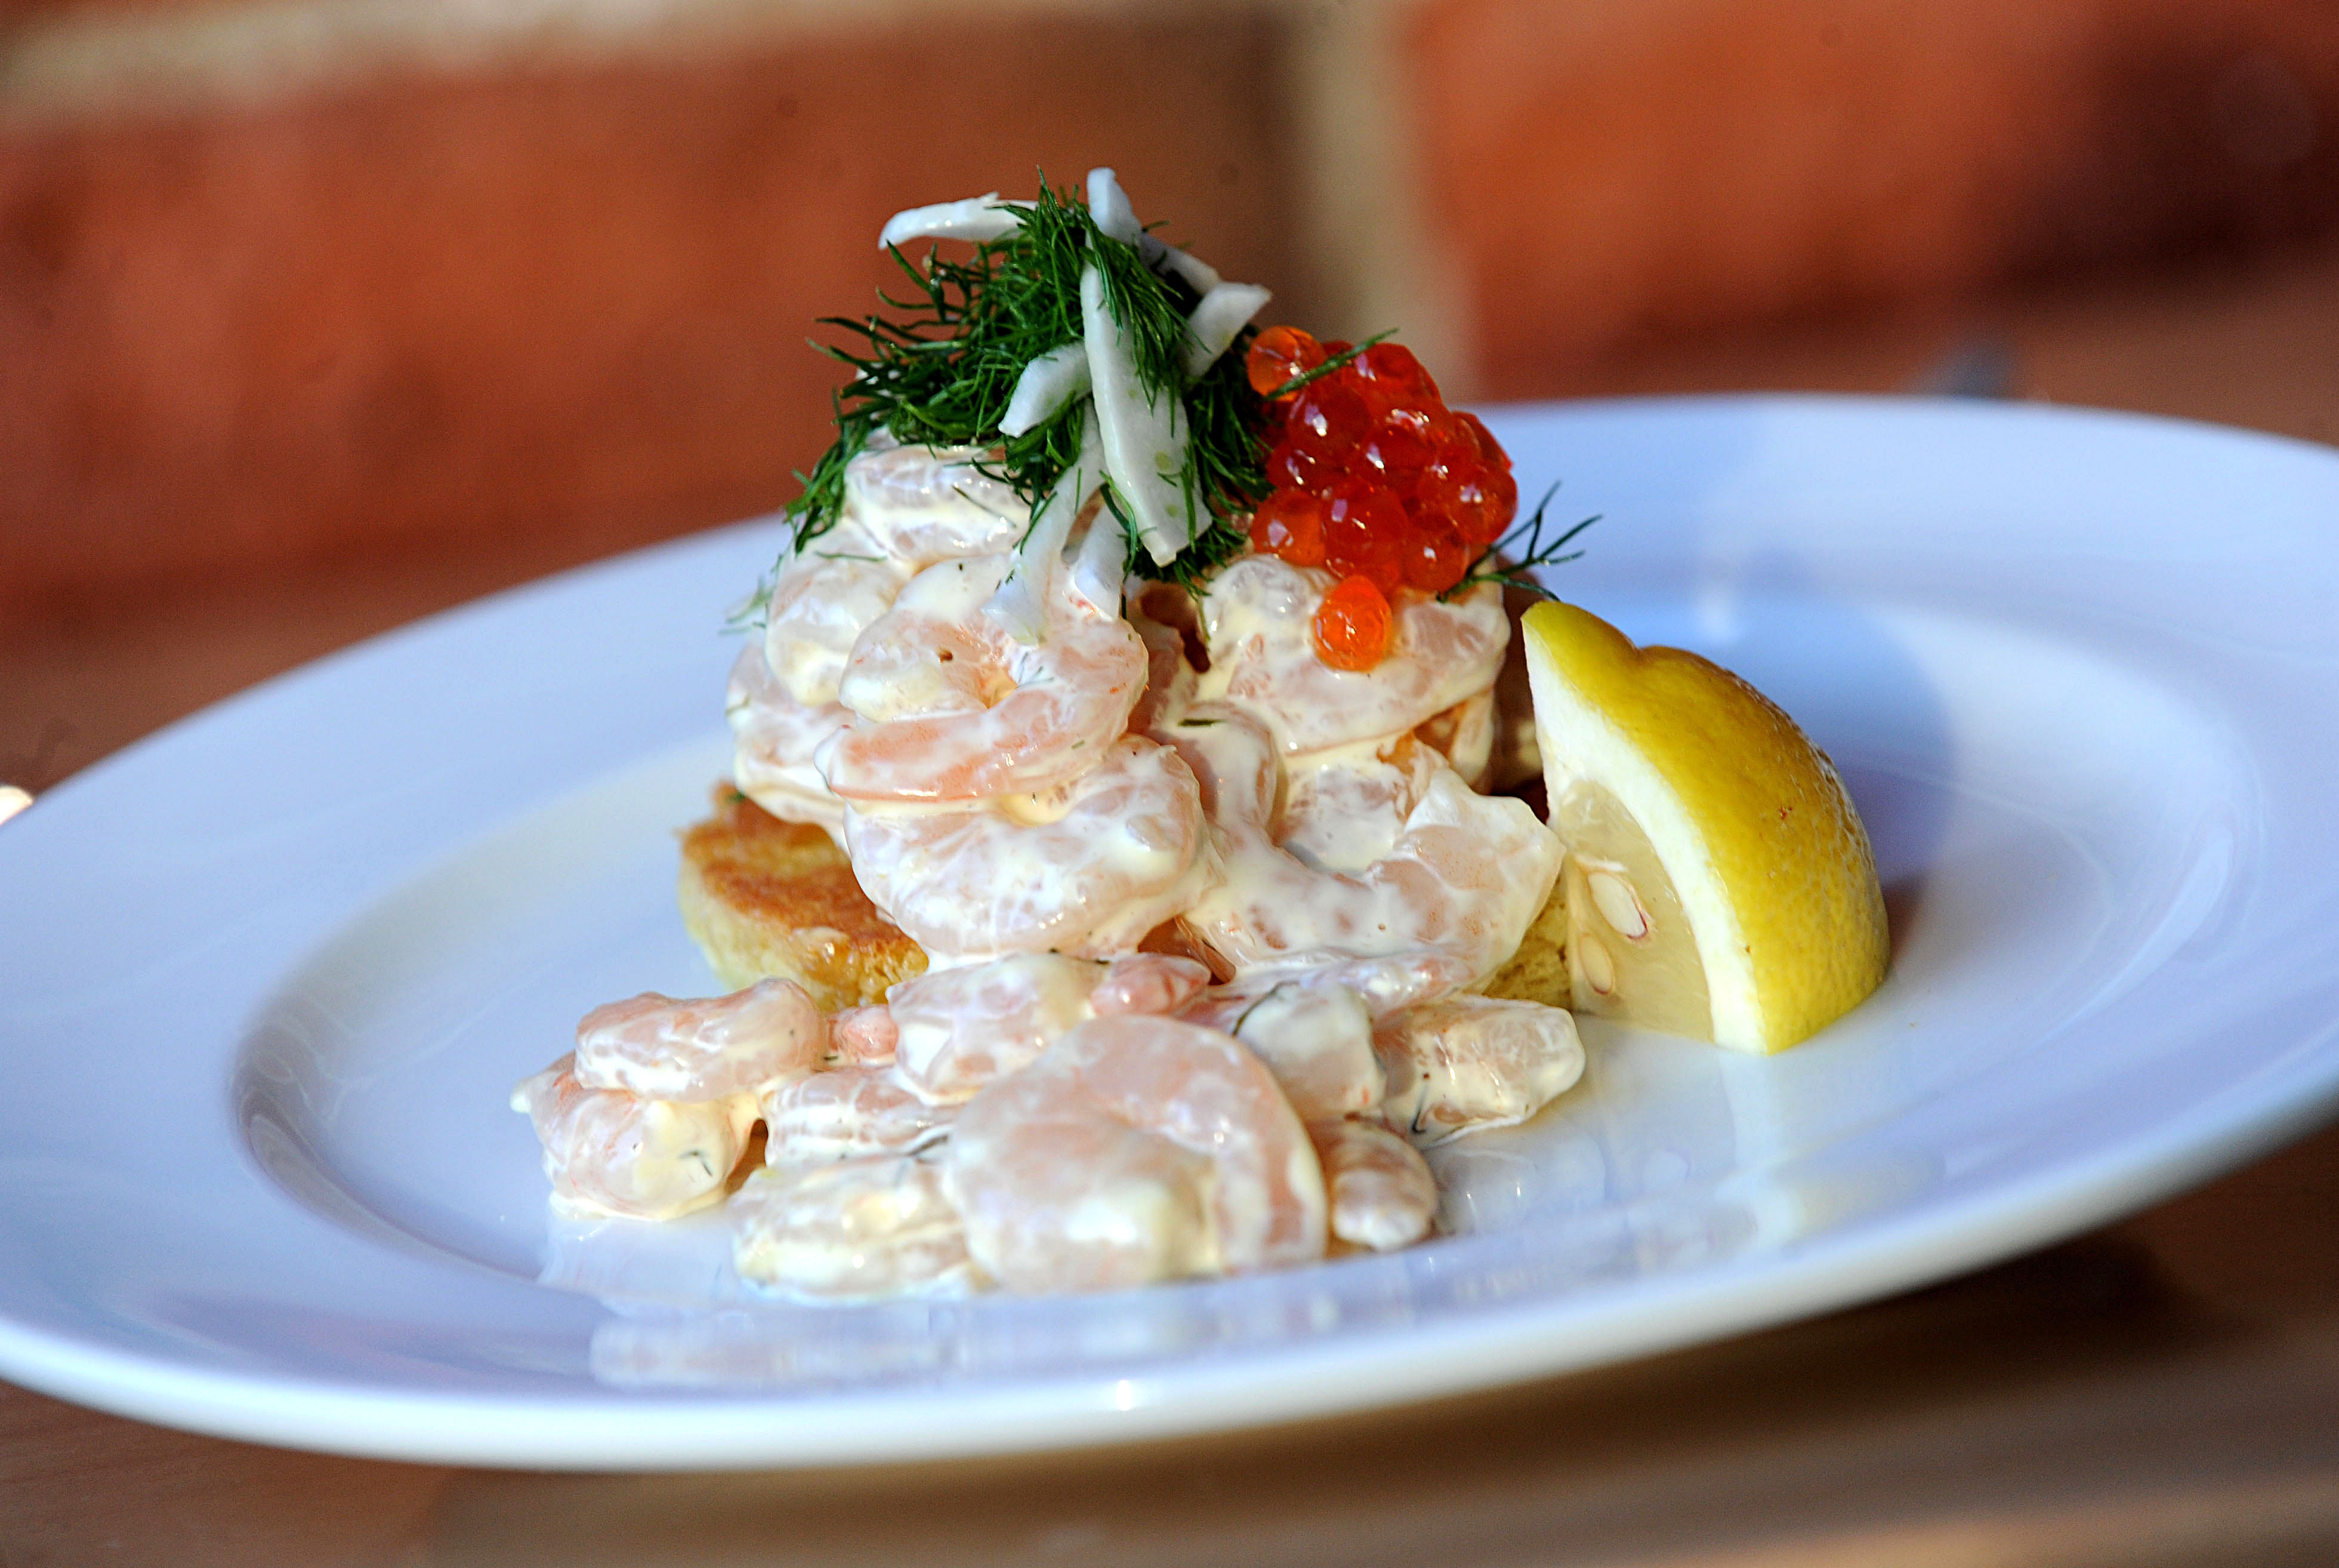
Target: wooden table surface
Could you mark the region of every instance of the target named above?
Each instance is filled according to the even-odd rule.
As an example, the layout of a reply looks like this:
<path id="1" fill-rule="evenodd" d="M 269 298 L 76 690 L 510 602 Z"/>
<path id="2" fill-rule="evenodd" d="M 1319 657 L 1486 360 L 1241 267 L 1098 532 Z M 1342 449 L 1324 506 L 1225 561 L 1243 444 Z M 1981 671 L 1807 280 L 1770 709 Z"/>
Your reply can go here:
<path id="1" fill-rule="evenodd" d="M 2332 1129 L 2126 1222 L 1944 1286 L 1747 1337 L 1465 1400 L 1209 1440 L 1002 1461 L 854 1471 L 701 1475 L 568 1476 L 351 1461 L 197 1437 L 97 1414 L 0 1385 L 0 1568 L 85 1564 L 1694 1564 L 1698 1567 L 2339 1563 L 2339 1134 Z M 42 788 L 160 725 L 281 669 L 421 614 L 566 564 L 559 547 L 538 542 L 413 559 L 349 560 L 262 581 L 202 584 L 0 631 L 0 780 Z M 2034 393 L 2244 421 L 2325 438 L 2339 430 L 2339 354 L 2273 351 L 2339 333 L 2339 262 L 2329 260 L 2247 287 L 2081 299 L 1999 321 Z M 1930 328 L 1887 328 L 1651 370 L 1663 383 L 1895 384 L 1939 341 Z"/>

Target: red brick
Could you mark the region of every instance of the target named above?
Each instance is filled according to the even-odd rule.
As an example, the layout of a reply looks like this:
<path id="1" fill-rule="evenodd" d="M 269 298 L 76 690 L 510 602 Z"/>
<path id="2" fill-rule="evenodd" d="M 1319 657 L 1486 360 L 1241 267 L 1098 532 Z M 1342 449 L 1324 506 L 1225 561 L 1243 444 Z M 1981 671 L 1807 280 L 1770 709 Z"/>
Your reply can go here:
<path id="1" fill-rule="evenodd" d="M 1580 389 L 1599 360 L 1646 340 L 1971 293 L 2026 277 L 2156 261 L 2216 247 L 2260 246 L 2328 228 L 2339 212 L 2339 10 L 2314 0 L 1954 0 L 1917 7 L 1891 0 L 1657 0 L 1634 5 L 1584 5 L 1578 0 L 1434 0 L 1416 18 L 1407 55 L 1426 130 L 1422 173 L 1468 295 L 1486 389 L 1505 397 Z"/>
<path id="2" fill-rule="evenodd" d="M 23 614 L 160 577 L 490 531 L 558 534 L 582 556 L 777 506 L 822 444 L 834 367 L 804 345 L 815 316 L 865 311 L 884 269 L 873 236 L 886 213 L 906 204 L 1078 178 L 1094 163 L 1116 163 L 1140 206 L 1236 274 L 1275 281 L 1292 272 L 1275 31 L 1264 21 L 1193 16 L 938 25 L 814 41 L 727 59 L 395 82 L 264 110 L 0 134 L 0 614 Z"/>
<path id="3" fill-rule="evenodd" d="M 65 15 L 82 15 L 96 13 L 150 18 L 159 14 L 190 13 L 218 5 L 220 0 L 0 0 L 0 24 L 14 25 Z"/>

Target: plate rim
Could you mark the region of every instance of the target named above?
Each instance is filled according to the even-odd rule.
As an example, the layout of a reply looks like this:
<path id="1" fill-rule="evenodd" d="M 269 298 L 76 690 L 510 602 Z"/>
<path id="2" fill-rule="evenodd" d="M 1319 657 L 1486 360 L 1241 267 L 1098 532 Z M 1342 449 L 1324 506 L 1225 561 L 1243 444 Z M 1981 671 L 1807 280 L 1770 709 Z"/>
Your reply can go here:
<path id="1" fill-rule="evenodd" d="M 112 1414 L 217 1437 L 368 1459 L 489 1467 L 631 1472 L 848 1467 L 1052 1453 L 1284 1426 L 1430 1404 L 1737 1338 L 1932 1285 L 2078 1234 L 2232 1170 L 2339 1115 L 2339 1061 L 2308 1092 L 2266 1101 L 2222 1119 L 2209 1133 L 2175 1134 L 2106 1156 L 2078 1181 L 2053 1172 L 1970 1197 L 1890 1243 L 1827 1241 L 1811 1250 L 1850 1249 L 1857 1255 L 1814 1282 L 1806 1252 L 1785 1250 L 1753 1262 L 1738 1304 L 1717 1316 L 1692 1297 L 1592 1345 L 1564 1324 L 1542 1335 L 1503 1335 L 1503 1318 L 1535 1316 L 1530 1304 L 1438 1330 L 1433 1351 L 1469 1353 L 1470 1364 L 1410 1372 L 1371 1389 L 1339 1374 L 1367 1366 L 1385 1375 L 1380 1351 L 1406 1331 L 1386 1328 L 1335 1346 L 1306 1346 L 1277 1358 L 1309 1364 L 1306 1395 L 1260 1384 L 1248 1359 L 1201 1370 L 1200 1381 L 1170 1397 L 1140 1395 L 1128 1404 L 1065 1400 L 1060 1391 L 1096 1392 L 1094 1375 L 1023 1383 L 1014 1389 L 855 1395 L 852 1404 L 887 1406 L 885 1420 L 820 1438 L 772 1440 L 772 1429 L 827 1404 L 764 1392 L 625 1394 L 605 1389 L 583 1398 L 390 1391 L 184 1367 L 161 1358 L 98 1351 L 0 1319 L 0 1374 L 27 1388 Z M 939 1433 L 933 1420 L 936 1401 L 982 1409 L 973 1432 Z"/>

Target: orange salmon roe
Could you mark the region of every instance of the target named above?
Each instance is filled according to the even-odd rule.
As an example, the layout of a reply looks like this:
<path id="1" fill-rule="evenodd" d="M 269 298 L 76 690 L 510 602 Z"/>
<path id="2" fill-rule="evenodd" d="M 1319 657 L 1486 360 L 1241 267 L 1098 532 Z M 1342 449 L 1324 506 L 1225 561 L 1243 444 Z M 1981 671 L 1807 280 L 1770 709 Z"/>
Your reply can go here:
<path id="1" fill-rule="evenodd" d="M 1476 417 L 1447 409 L 1434 380 L 1408 350 L 1385 341 L 1271 406 L 1266 469 L 1272 492 L 1253 515 L 1252 547 L 1301 567 L 1324 567 L 1345 577 L 1316 620 L 1316 645 L 1327 664 L 1348 669 L 1371 668 L 1388 644 L 1389 597 L 1404 590 L 1436 596 L 1455 587 L 1508 528 L 1517 510 L 1517 491 L 1508 456 Z M 1297 328 L 1277 326 L 1259 332 L 1248 351 L 1245 373 L 1264 397 L 1349 348 L 1344 341 L 1319 342 Z"/>
<path id="2" fill-rule="evenodd" d="M 1313 621 L 1313 637 L 1319 658 L 1332 668 L 1363 672 L 1376 666 L 1387 653 L 1393 626 L 1388 600 L 1368 577 L 1352 575 L 1341 580 L 1325 597 Z"/>
<path id="3" fill-rule="evenodd" d="M 1278 326 L 1267 329 L 1254 339 L 1246 357 L 1246 375 L 1255 392 L 1267 398 L 1295 378 L 1322 363 L 1328 355 L 1311 335 L 1290 326 Z"/>
<path id="4" fill-rule="evenodd" d="M 1261 504 L 1254 514 L 1249 533 L 1254 549 L 1273 554 L 1298 567 L 1317 567 L 1326 564 L 1325 528 L 1326 504 L 1322 498 L 1303 489 L 1278 489 Z"/>

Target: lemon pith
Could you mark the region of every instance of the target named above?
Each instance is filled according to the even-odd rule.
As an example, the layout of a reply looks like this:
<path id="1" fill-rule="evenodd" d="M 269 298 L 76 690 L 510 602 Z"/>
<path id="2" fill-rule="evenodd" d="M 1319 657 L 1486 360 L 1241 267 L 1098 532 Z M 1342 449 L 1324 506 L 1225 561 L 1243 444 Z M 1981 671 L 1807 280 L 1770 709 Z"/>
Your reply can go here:
<path id="1" fill-rule="evenodd" d="M 1888 951 L 1883 905 L 1867 836 L 1833 767 L 1785 714 L 1736 676 L 1683 649 L 1636 646 L 1608 624 L 1575 606 L 1550 601 L 1529 609 L 1521 624 L 1554 828 L 1571 850 L 1565 867 L 1572 987 L 1576 1007 L 1760 1053 L 1780 1050 L 1812 1033 L 1864 999 L 1883 978 Z M 1702 975 L 1708 1005 L 1702 1029 L 1692 989 L 1680 981 L 1686 968 Z"/>
<path id="2" fill-rule="evenodd" d="M 1551 824 L 1569 848 L 1561 872 L 1568 912 L 1566 950 L 1574 955 L 1568 972 L 1569 1005 L 1575 1011 L 1611 1015 L 1629 1007 L 1633 1022 L 1665 1032 L 1709 1040 L 1712 1034 L 1709 991 L 1693 941 L 1666 941 L 1667 933 L 1691 932 L 1680 898 L 1647 838 L 1611 791 L 1580 778 L 1552 805 Z"/>

